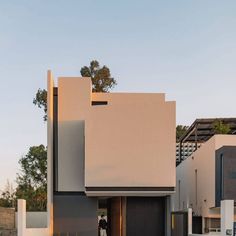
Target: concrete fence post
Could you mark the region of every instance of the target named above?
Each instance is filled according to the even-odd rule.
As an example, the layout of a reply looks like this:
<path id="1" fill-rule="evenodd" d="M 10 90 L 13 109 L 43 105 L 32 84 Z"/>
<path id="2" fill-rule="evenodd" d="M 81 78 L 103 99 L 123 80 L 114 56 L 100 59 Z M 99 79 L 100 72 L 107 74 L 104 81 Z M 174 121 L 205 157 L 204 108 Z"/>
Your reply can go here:
<path id="1" fill-rule="evenodd" d="M 192 208 L 188 208 L 188 234 L 192 234 Z"/>
<path id="2" fill-rule="evenodd" d="M 17 204 L 18 208 L 17 221 L 17 236 L 26 236 L 26 201 L 22 199 L 18 199 Z"/>
<path id="3" fill-rule="evenodd" d="M 225 200 L 221 201 L 221 236 L 224 236 L 233 235 L 233 231 L 234 217 L 234 200 Z"/>

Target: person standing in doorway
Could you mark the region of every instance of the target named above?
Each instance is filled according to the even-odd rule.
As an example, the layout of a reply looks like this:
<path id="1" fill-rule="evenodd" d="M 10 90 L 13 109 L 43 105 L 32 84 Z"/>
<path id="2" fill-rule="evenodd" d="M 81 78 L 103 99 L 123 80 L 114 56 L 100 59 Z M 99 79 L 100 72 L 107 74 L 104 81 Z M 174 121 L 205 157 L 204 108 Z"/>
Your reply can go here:
<path id="1" fill-rule="evenodd" d="M 106 229 L 107 231 L 107 221 L 105 219 L 103 214 L 102 213 L 101 218 L 99 221 L 99 226 L 100 236 L 107 236 Z"/>

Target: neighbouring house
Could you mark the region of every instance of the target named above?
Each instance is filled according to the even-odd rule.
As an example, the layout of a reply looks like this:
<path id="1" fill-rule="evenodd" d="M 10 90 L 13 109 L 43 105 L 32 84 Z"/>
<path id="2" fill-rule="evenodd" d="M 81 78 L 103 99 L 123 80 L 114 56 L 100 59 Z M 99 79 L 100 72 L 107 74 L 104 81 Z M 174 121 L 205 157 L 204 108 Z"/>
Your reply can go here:
<path id="1" fill-rule="evenodd" d="M 108 222 L 108 236 L 128 235 L 146 235 L 150 236 L 159 235 L 170 235 L 170 197 L 175 191 L 176 179 L 175 102 L 165 100 L 165 95 L 158 93 L 92 93 L 92 87 L 90 78 L 59 77 L 57 83 L 57 88 L 54 84 L 51 72 L 48 72 L 48 214 L 48 222 L 50 229 L 50 235 L 71 235 L 98 236 L 98 220 L 99 214 L 105 214 Z"/>
<path id="2" fill-rule="evenodd" d="M 217 125 L 219 128 L 219 123 L 221 127 L 222 130 L 222 126 L 226 126 L 229 128 L 228 133 L 229 134 L 236 134 L 236 118 L 204 118 L 202 119 L 196 119 L 183 135 L 181 136 L 176 144 L 176 163 L 177 165 L 187 158 L 194 152 L 203 144 L 213 136 L 218 133 L 219 133 L 220 130 L 218 130 Z"/>
<path id="3" fill-rule="evenodd" d="M 231 118 L 223 120 L 231 124 L 231 134 L 227 135 L 215 135 L 212 131 L 212 123 L 214 119 L 202 119 L 194 122 L 201 122 L 197 124 L 198 130 L 193 129 L 194 125 L 192 125 L 190 130 L 181 138 L 183 146 L 185 141 L 187 142 L 194 142 L 195 139 L 196 146 L 195 150 L 190 155 L 179 160 L 176 170 L 176 192 L 173 196 L 172 208 L 174 212 L 184 212 L 189 208 L 193 208 L 193 216 L 197 219 L 194 226 L 196 228 L 200 227 L 202 232 L 205 233 L 213 231 L 220 231 L 220 200 L 236 200 L 236 135 L 234 135 L 236 127 L 236 119 Z"/>
<path id="4" fill-rule="evenodd" d="M 184 160 L 194 152 L 198 148 L 200 148 L 201 144 L 202 143 L 197 143 L 197 147 L 195 142 L 191 141 L 192 142 L 176 143 L 176 164 L 177 166 L 180 162 Z M 181 161 L 180 160 L 181 158 Z"/>

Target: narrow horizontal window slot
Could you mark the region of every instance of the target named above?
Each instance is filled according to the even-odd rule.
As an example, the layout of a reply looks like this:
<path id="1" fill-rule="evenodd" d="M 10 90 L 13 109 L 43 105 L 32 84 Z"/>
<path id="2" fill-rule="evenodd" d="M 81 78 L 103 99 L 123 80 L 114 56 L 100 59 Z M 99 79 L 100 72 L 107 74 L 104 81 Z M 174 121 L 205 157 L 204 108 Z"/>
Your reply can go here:
<path id="1" fill-rule="evenodd" d="M 91 102 L 92 106 L 102 105 L 106 105 L 109 103 L 106 101 L 93 101 Z"/>

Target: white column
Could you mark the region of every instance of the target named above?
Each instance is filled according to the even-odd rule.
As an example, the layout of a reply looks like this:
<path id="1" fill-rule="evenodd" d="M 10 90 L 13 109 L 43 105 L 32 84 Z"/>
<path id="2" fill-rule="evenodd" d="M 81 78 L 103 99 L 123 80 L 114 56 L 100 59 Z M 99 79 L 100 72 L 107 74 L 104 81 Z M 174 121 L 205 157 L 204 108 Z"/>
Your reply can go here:
<path id="1" fill-rule="evenodd" d="M 233 235 L 233 231 L 234 213 L 234 201 L 232 200 L 225 200 L 221 201 L 221 235 L 224 236 L 229 235 Z"/>
<path id="2" fill-rule="evenodd" d="M 192 208 L 188 208 L 188 234 L 192 234 Z"/>
<path id="3" fill-rule="evenodd" d="M 18 199 L 17 204 L 18 208 L 17 217 L 17 235 L 20 236 L 26 236 L 26 201 L 22 199 Z"/>
<path id="4" fill-rule="evenodd" d="M 51 71 L 48 71 L 47 76 L 47 223 L 48 221 L 47 226 L 49 229 L 49 235 L 52 236 L 53 234 L 53 105 L 54 107 L 53 100 L 53 89 L 54 85 L 53 78 Z"/>
<path id="5" fill-rule="evenodd" d="M 166 199 L 166 236 L 171 236 L 171 196 L 167 196 Z"/>

